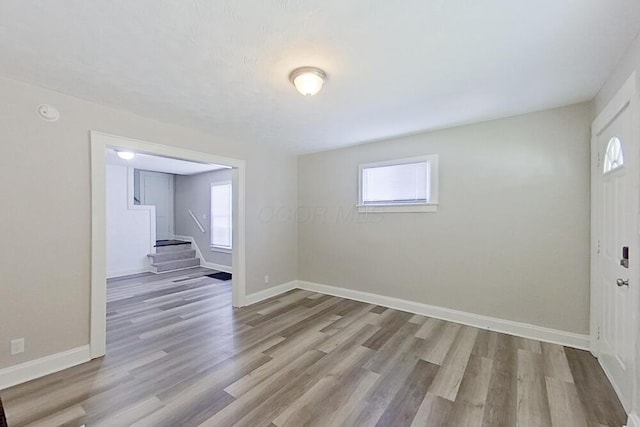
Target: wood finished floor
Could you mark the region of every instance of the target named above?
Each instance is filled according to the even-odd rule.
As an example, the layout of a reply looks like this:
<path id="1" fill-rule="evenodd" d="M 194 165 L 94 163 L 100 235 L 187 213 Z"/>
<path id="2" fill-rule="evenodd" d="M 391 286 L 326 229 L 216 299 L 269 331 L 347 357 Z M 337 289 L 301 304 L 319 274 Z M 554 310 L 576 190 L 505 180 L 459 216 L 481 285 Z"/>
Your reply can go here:
<path id="1" fill-rule="evenodd" d="M 210 271 L 196 268 L 187 272 L 138 276 L 108 283 L 108 356 L 1 392 L 10 427 L 29 425 L 46 426 L 216 426 L 545 426 L 623 426 L 627 417 L 596 360 L 587 352 L 478 329 L 341 298 L 297 290 L 247 308 L 231 309 L 231 284 L 202 276 Z"/>

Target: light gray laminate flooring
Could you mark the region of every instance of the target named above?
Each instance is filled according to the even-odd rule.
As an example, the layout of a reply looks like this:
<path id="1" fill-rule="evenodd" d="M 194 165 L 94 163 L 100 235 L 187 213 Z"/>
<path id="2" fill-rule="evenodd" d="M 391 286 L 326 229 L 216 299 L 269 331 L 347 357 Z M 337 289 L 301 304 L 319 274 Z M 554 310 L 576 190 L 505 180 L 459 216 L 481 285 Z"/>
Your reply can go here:
<path id="1" fill-rule="evenodd" d="M 596 360 L 587 352 L 483 330 L 346 299 L 297 290 L 243 309 L 231 308 L 231 284 L 203 276 L 211 271 L 198 269 L 160 275 L 139 275 L 108 282 L 108 337 L 106 357 L 0 392 L 10 425 L 69 426 L 234 426 L 555 426 L 623 426 L 627 417 Z"/>

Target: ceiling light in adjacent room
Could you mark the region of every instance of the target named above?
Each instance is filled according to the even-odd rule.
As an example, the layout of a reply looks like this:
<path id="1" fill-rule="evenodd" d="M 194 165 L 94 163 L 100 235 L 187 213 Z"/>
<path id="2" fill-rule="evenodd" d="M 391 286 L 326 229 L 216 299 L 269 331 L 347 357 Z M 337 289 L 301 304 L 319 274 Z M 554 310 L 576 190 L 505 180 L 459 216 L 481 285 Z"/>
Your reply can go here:
<path id="1" fill-rule="evenodd" d="M 324 71 L 315 67 L 302 67 L 294 70 L 289 74 L 289 79 L 300 93 L 306 96 L 311 96 L 317 94 L 321 89 L 327 77 Z"/>
<path id="2" fill-rule="evenodd" d="M 134 158 L 135 154 L 135 153 L 127 151 L 116 151 L 118 157 L 124 160 L 131 160 Z"/>

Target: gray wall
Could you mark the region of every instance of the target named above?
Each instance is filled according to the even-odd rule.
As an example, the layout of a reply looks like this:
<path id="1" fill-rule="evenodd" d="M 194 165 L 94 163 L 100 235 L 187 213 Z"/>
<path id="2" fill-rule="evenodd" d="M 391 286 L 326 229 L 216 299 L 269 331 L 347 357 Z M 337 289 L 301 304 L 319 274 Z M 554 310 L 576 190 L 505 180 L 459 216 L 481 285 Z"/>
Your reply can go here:
<path id="1" fill-rule="evenodd" d="M 500 120 L 303 156 L 298 159 L 299 247 L 298 275 L 301 280 L 336 286 L 583 334 L 587 333 L 589 324 L 589 221 L 590 217 L 589 174 L 591 103 L 577 105 Z M 357 164 L 433 153 L 440 155 L 440 205 L 438 213 L 357 214 L 354 209 L 357 199 Z"/>
<path id="2" fill-rule="evenodd" d="M 0 289 L 0 369 L 88 344 L 89 340 L 91 209 L 90 186 L 90 130 L 94 130 L 209 153 L 246 160 L 246 239 L 247 293 L 253 293 L 265 289 L 264 274 L 270 274 L 272 287 L 296 279 L 297 226 L 294 218 L 265 222 L 260 216 L 261 207 L 281 205 L 293 210 L 297 204 L 296 185 L 296 156 L 256 142 L 236 141 L 155 120 L 12 80 L 0 78 L 0 141 L 0 156 L 4 159 L 0 173 L 0 191 L 3 207 L 0 211 L 3 238 L 12 244 L 0 245 L 0 270 L 3 274 Z M 35 112 L 36 107 L 44 102 L 56 106 L 61 114 L 60 121 L 52 123 L 40 120 Z M 26 337 L 26 353 L 14 356 L 9 355 L 9 340 Z M 35 244 L 39 249 L 36 257 L 31 256 Z M 36 202 L 47 209 L 34 208 Z"/>
<path id="3" fill-rule="evenodd" d="M 214 171 L 192 175 L 176 175 L 175 180 L 175 234 L 194 237 L 205 261 L 228 267 L 232 267 L 232 255 L 225 253 L 210 250 L 211 232 L 210 208 L 211 204 L 211 184 L 215 182 L 232 181 L 232 170 L 228 169 Z M 194 213 L 205 230 L 203 234 L 188 213 L 189 209 Z M 236 204 L 237 196 L 234 191 L 234 199 L 233 213 L 237 212 Z"/>

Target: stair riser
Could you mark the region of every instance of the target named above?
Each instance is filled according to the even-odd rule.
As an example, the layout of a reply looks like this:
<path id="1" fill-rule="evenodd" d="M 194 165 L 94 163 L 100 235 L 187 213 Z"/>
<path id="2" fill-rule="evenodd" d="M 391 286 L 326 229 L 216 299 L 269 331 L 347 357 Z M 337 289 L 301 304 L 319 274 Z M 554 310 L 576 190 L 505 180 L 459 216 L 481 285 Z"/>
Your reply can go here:
<path id="1" fill-rule="evenodd" d="M 188 250 L 186 251 L 174 251 L 151 254 L 148 255 L 152 260 L 153 263 L 165 262 L 169 261 L 185 259 L 191 258 L 195 258 L 196 254 L 195 250 Z"/>
<path id="2" fill-rule="evenodd" d="M 188 259 L 184 259 L 173 261 L 166 262 L 158 264 L 151 264 L 151 270 L 157 273 L 175 270 L 184 268 L 195 267 L 200 265 L 200 258 L 190 258 Z"/>
<path id="3" fill-rule="evenodd" d="M 156 247 L 156 253 L 163 253 L 180 251 L 189 250 L 191 249 L 191 243 L 186 243 L 184 244 L 178 245 L 174 245 L 162 246 Z"/>

